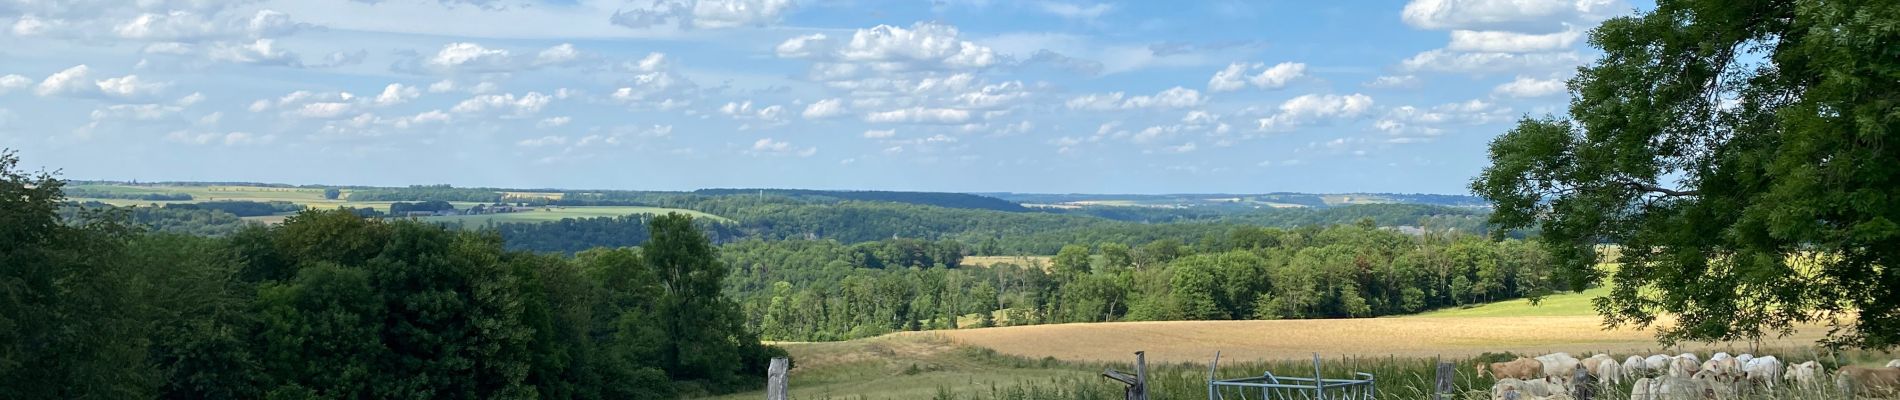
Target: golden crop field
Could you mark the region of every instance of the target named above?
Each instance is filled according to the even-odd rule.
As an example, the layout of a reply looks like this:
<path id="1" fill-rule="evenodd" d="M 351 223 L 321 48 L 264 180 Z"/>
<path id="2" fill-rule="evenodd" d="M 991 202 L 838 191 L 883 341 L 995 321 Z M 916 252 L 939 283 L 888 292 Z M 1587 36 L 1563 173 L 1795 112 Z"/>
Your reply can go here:
<path id="1" fill-rule="evenodd" d="M 1175 321 L 1059 324 L 930 332 L 960 344 L 992 349 L 1001 353 L 1032 358 L 1052 357 L 1072 361 L 1121 361 L 1134 351 L 1146 351 L 1151 360 L 1166 362 L 1204 362 L 1219 350 L 1225 359 L 1246 360 L 1302 359 L 1317 351 L 1324 356 L 1429 357 L 1439 355 L 1462 357 L 1501 351 L 1536 354 L 1559 351 L 1632 353 L 1658 348 L 1652 332 L 1629 329 L 1603 330 L 1598 316 L 1539 316 L 1533 317 L 1381 318 L 1320 320 L 1224 321 Z M 1809 329 L 1795 336 L 1762 343 L 1763 346 L 1784 347 L 1811 345 L 1825 329 Z M 1719 343 L 1689 347 L 1748 348 L 1748 343 Z"/>

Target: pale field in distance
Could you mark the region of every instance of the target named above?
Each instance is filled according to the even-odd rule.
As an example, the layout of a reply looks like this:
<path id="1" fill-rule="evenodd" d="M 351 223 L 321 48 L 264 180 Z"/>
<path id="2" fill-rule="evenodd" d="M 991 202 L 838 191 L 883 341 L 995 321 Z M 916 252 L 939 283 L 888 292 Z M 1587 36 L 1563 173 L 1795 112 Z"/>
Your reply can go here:
<path id="1" fill-rule="evenodd" d="M 1052 256 L 964 256 L 958 266 L 961 267 L 971 267 L 986 268 L 1000 264 L 1012 264 L 1018 266 L 1027 267 L 1036 265 L 1049 266 Z"/>

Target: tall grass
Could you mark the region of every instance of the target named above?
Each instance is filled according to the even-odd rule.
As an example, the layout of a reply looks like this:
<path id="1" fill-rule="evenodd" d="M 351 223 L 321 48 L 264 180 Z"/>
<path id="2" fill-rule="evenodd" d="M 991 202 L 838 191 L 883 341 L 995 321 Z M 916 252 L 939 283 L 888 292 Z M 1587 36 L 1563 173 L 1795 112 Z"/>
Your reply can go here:
<path id="1" fill-rule="evenodd" d="M 972 382 L 938 385 L 931 399 L 952 400 L 1122 399 L 1124 387 L 1119 382 L 1079 374 L 1067 376 L 1031 378 L 1009 382 Z M 1436 359 L 1397 357 L 1333 357 L 1322 359 L 1321 374 L 1328 378 L 1351 378 L 1356 371 L 1374 374 L 1378 399 L 1429 399 L 1434 385 Z M 1149 384 L 1151 399 L 1200 399 L 1209 397 L 1207 363 L 1162 363 L 1149 365 Z M 1893 353 L 1862 351 L 1829 352 L 1814 348 L 1740 349 L 1711 348 L 1694 352 L 1705 359 L 1717 351 L 1774 355 L 1788 365 L 1811 360 L 1820 361 L 1830 372 L 1842 364 L 1879 365 L 1894 357 Z M 1132 373 L 1131 363 L 1062 362 L 1051 359 L 1032 359 L 1003 355 L 984 349 L 963 349 L 959 357 L 993 368 L 1016 369 L 1062 369 L 1080 372 L 1097 372 L 1110 368 Z M 1841 399 L 1847 397 L 1836 390 L 1831 379 L 1825 378 L 1812 387 L 1797 387 L 1784 381 L 1772 390 L 1764 386 L 1735 383 L 1712 388 L 1726 399 Z M 1278 376 L 1310 377 L 1314 370 L 1311 360 L 1223 362 L 1215 373 L 1222 379 L 1262 376 L 1265 371 Z M 1493 378 L 1476 376 L 1473 366 L 1478 361 L 1470 358 L 1446 358 L 1455 366 L 1454 391 L 1446 396 L 1450 399 L 1489 399 Z M 1615 385 L 1599 385 L 1596 399 L 1628 399 L 1637 377 L 1632 376 Z M 1241 391 L 1231 388 L 1221 391 L 1225 399 L 1261 399 L 1259 390 Z M 883 398 L 872 392 L 795 398 L 828 399 L 860 399 Z M 1643 353 L 1679 354 L 1683 351 L 1659 350 Z M 1627 354 L 1616 354 L 1619 363 Z M 1590 353 L 1575 354 L 1578 358 L 1587 357 Z"/>

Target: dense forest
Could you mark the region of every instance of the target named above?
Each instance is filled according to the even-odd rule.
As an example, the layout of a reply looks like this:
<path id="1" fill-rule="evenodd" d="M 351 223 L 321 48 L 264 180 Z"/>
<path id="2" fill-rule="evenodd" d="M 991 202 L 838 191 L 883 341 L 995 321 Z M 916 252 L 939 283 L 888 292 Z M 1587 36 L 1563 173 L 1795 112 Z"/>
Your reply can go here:
<path id="1" fill-rule="evenodd" d="M 1414 313 L 1438 308 L 1542 295 L 1552 290 L 1550 258 L 1534 244 L 1517 240 L 1494 241 L 1466 234 L 1408 235 L 1363 224 L 1291 229 L 1239 227 L 1189 243 L 1164 238 L 1134 246 L 1116 242 L 1064 245 L 1047 265 L 1003 265 L 986 268 L 952 268 L 957 241 L 933 242 L 899 239 L 851 245 L 829 240 L 744 241 L 724 246 L 722 255 L 735 269 L 726 290 L 744 304 L 748 323 L 769 340 L 840 340 L 906 330 L 1097 321 L 1316 318 L 1365 317 Z M 915 261 L 892 264 L 893 256 Z"/>
<path id="2" fill-rule="evenodd" d="M 119 208 L 90 209 L 63 203 L 62 183 L 48 175 L 27 176 L 15 171 L 17 160 L 8 152 L 0 157 L 0 263 L 0 349 L 0 399 L 98 398 L 664 398 L 756 388 L 768 359 L 783 352 L 761 344 L 747 328 L 737 305 L 720 294 L 728 270 L 688 216 L 670 215 L 647 220 L 650 239 L 640 248 L 598 249 L 570 257 L 505 251 L 498 236 L 413 222 L 364 219 L 350 210 L 304 211 L 275 226 L 250 225 L 220 238 L 144 232 Z M 160 209 L 156 212 L 213 212 Z"/>

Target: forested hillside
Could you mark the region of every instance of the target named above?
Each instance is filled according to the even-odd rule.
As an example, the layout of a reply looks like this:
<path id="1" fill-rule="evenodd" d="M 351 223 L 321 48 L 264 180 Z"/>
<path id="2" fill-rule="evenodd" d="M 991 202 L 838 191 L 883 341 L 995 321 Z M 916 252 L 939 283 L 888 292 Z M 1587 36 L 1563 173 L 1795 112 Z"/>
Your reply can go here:
<path id="1" fill-rule="evenodd" d="M 218 238 L 145 232 L 131 222 L 125 208 L 77 209 L 62 221 L 62 181 L 18 173 L 12 153 L 0 153 L 0 266 L 0 360 L 0 399 L 148 398 L 316 399 L 321 398 L 665 398 L 757 388 L 767 359 L 783 353 L 760 344 L 734 303 L 721 295 L 721 282 L 729 270 L 689 217 L 674 215 L 649 219 L 644 247 L 593 250 L 571 257 L 505 251 L 498 235 L 451 230 L 419 222 L 366 219 L 349 210 L 305 211 L 276 226 L 251 225 Z M 224 213 L 216 210 L 139 209 L 159 212 Z"/>

